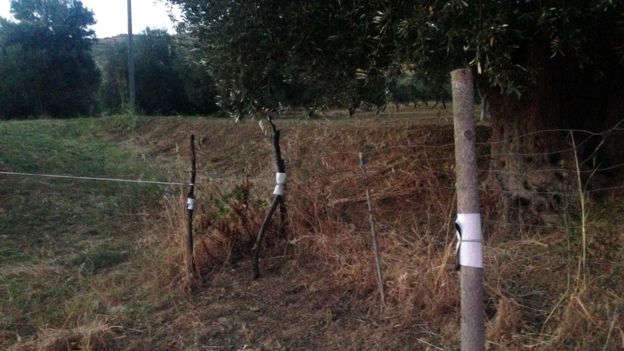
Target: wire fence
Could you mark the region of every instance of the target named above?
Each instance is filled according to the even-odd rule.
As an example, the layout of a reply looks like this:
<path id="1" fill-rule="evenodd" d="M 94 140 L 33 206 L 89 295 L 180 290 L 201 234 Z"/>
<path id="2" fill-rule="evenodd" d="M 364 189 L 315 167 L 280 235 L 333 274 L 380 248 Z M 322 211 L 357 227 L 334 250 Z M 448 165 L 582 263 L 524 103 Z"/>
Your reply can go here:
<path id="1" fill-rule="evenodd" d="M 445 135 L 435 137 L 436 142 L 411 142 L 407 140 L 385 139 L 378 134 L 375 140 L 366 140 L 368 135 L 342 143 L 328 135 L 306 152 L 298 153 L 297 147 L 302 148 L 305 140 L 293 145 L 286 145 L 286 161 L 294 177 L 290 178 L 291 186 L 300 190 L 315 182 L 321 183 L 324 188 L 324 206 L 333 208 L 333 215 L 348 215 L 349 209 L 338 209 L 343 205 L 355 202 L 363 203 L 364 197 L 357 155 L 360 151 L 366 153 L 371 185 L 371 197 L 378 209 L 383 212 L 384 201 L 410 198 L 426 192 L 442 199 L 438 207 L 451 208 L 452 195 L 455 191 L 454 144 L 451 131 L 447 130 Z M 476 143 L 479 152 L 477 158 L 485 164 L 480 169 L 481 182 L 492 176 L 524 178 L 531 175 L 548 176 L 553 179 L 581 176 L 584 180 L 583 189 L 572 187 L 566 189 L 531 187 L 519 189 L 496 189 L 498 193 L 509 197 L 518 196 L 520 191 L 524 197 L 537 196 L 552 196 L 564 199 L 573 206 L 580 196 L 604 195 L 624 189 L 624 184 L 591 182 L 597 174 L 617 171 L 624 168 L 624 161 L 607 164 L 590 162 L 614 133 L 624 131 L 621 120 L 611 128 L 600 131 L 572 129 L 553 129 L 530 132 L 515 136 L 508 140 L 480 141 Z M 257 185 L 259 194 L 270 190 L 273 182 L 271 162 L 267 161 L 265 168 L 258 170 L 254 176 L 242 176 L 240 171 L 233 170 L 228 174 L 212 175 L 200 168 L 197 177 L 197 185 L 209 186 L 214 183 L 221 187 L 246 181 Z M 518 158 L 536 157 L 545 158 L 554 155 L 566 155 L 571 158 L 586 154 L 589 146 L 589 157 L 579 160 L 580 168 L 565 164 L 513 170 L 491 168 L 486 163 L 492 156 Z M 100 175 L 86 176 L 8 171 L 0 171 L 0 175 L 7 177 L 29 177 L 102 182 L 111 182 L 182 187 L 192 186 L 189 182 L 115 178 Z M 575 135 L 578 141 L 553 150 L 537 151 L 499 152 L 498 148 L 503 143 L 541 136 L 561 137 L 563 135 Z M 530 228 L 558 228 L 564 230 L 575 229 L 577 225 L 537 224 L 525 223 Z M 485 218 L 483 223 L 501 226 L 518 225 L 498 219 Z M 344 128 L 364 129 L 370 131 L 372 127 L 350 124 Z M 480 190 L 482 197 L 487 198 L 492 192 L 483 185 Z M 426 129 L 426 124 L 416 124 L 415 128 Z M 288 195 L 295 198 L 300 195 L 295 192 Z M 331 128 L 331 123 L 319 127 Z"/>
<path id="2" fill-rule="evenodd" d="M 540 186 L 512 189 L 498 188 L 495 192 L 510 198 L 520 196 L 527 198 L 538 196 L 555 197 L 562 207 L 574 208 L 581 197 L 592 196 L 602 196 L 624 189 L 624 185 L 621 180 L 593 181 L 596 175 L 620 170 L 624 166 L 624 162 L 607 163 L 593 162 L 600 149 L 614 133 L 623 131 L 622 122 L 618 122 L 614 127 L 599 132 L 575 129 L 552 129 L 526 133 L 512 138 L 520 142 L 523 138 L 548 137 L 553 138 L 570 135 L 579 139 L 575 144 L 568 139 L 563 146 L 552 150 L 505 152 L 496 151 L 500 144 L 510 140 L 478 142 L 477 147 L 482 149 L 478 156 L 480 160 L 486 161 L 494 157 L 518 158 L 520 167 L 516 170 L 498 169 L 486 166 L 480 169 L 481 180 L 494 176 L 525 178 L 533 175 L 566 183 L 563 178 L 570 179 L 568 186 L 544 183 Z M 430 193 L 445 192 L 446 206 L 451 206 L 449 194 L 455 190 L 455 182 L 453 142 L 427 143 L 396 143 L 367 141 L 352 150 L 327 150 L 319 152 L 317 164 L 322 165 L 337 157 L 352 158 L 355 163 L 357 151 L 369 149 L 372 154 L 369 158 L 371 177 L 373 183 L 373 200 L 384 202 L 384 187 L 396 187 L 396 183 L 405 184 L 406 179 L 412 178 L 420 183 L 405 192 L 393 190 L 395 198 L 407 197 L 410 191 L 416 194 L 426 191 Z M 328 204 L 346 203 L 352 200 L 362 201 L 361 189 L 354 185 L 358 177 L 355 165 L 350 169 L 341 168 L 341 172 L 326 172 L 331 178 L 328 183 L 341 183 L 340 188 L 353 188 L 358 194 L 344 195 Z M 572 161 L 577 161 L 580 166 L 574 168 L 575 162 L 548 165 L 545 161 L 541 167 L 523 167 L 522 159 L 532 157 L 546 160 L 550 156 L 560 156 Z M 575 230 L 581 228 L 581 224 L 555 224 L 523 223 L 523 228 L 543 228 L 567 230 Z M 508 227 L 513 226 L 517 227 L 518 223 L 486 218 L 484 222 L 488 224 Z M 482 197 L 492 196 L 492 190 L 482 185 L 480 191 Z M 423 172 L 437 179 L 433 182 L 423 182 Z M 583 178 L 580 190 L 574 180 L 578 176 Z M 407 167 L 398 164 L 402 162 L 411 164 Z M 588 149 L 590 155 L 580 160 L 578 158 L 588 154 Z M 352 186 L 345 186 L 344 182 L 350 182 Z M 397 156 L 396 152 L 402 152 L 403 156 Z M 553 212 L 562 211 L 555 208 Z M 383 204 L 376 205 L 383 208 Z"/>
<path id="3" fill-rule="evenodd" d="M 32 177 L 47 178 L 65 179 L 74 180 L 82 180 L 97 181 L 108 182 L 127 183 L 144 184 L 167 185 L 179 186 L 182 185 L 191 185 L 190 183 L 174 182 L 157 181 L 128 179 L 101 177 L 78 176 L 70 175 L 49 174 L 41 173 L 13 172 L 5 171 L 0 171 L 0 174 L 10 176 Z"/>

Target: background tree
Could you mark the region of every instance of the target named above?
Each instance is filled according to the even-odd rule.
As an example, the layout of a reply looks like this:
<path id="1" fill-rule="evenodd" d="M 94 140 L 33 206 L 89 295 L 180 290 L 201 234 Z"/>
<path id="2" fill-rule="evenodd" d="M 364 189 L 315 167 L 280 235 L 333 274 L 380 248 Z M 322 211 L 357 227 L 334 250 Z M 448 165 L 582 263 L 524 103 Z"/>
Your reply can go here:
<path id="1" fill-rule="evenodd" d="M 174 63 L 176 59 L 176 53 L 171 36 L 164 30 L 154 30 L 147 28 L 136 40 L 135 66 L 136 72 L 136 101 L 138 109 L 148 115 L 179 113 L 189 110 L 189 102 L 185 92 L 183 82 L 175 70 Z"/>
<path id="2" fill-rule="evenodd" d="M 389 74 L 387 79 L 388 89 L 390 96 L 390 100 L 395 104 L 397 111 L 400 104 L 408 104 L 412 103 L 415 105 L 421 103 L 425 106 L 429 106 L 429 102 L 433 102 L 434 106 L 440 103 L 444 104 L 451 100 L 450 91 L 450 85 L 448 79 L 445 79 L 447 74 L 436 77 L 429 77 L 417 72 L 396 72 Z"/>
<path id="3" fill-rule="evenodd" d="M 182 81 L 184 89 L 189 105 L 189 109 L 185 111 L 187 113 L 205 115 L 213 114 L 218 111 L 218 107 L 216 103 L 217 94 L 214 79 L 205 61 L 195 48 L 195 42 L 193 38 L 178 33 L 174 38 L 174 45 L 176 56 L 173 64 L 175 71 Z"/>
<path id="4" fill-rule="evenodd" d="M 100 65 L 102 70 L 102 82 L 99 94 L 103 110 L 112 114 L 123 112 L 128 107 L 128 79 L 127 54 L 128 56 L 127 40 L 124 40 L 124 36 L 118 36 L 119 40 L 111 41 L 107 44 L 98 43 L 98 46 L 104 46 L 101 50 L 101 56 L 96 56 L 96 60 L 100 61 Z"/>
<path id="5" fill-rule="evenodd" d="M 95 23 L 92 12 L 83 7 L 79 0 L 11 0 L 11 10 L 16 22 L 4 20 L 0 21 L 0 117 L 10 118 L 48 115 L 54 117 L 68 117 L 94 113 L 95 95 L 100 79 L 99 73 L 90 53 L 95 34 L 87 27 Z"/>
<path id="6" fill-rule="evenodd" d="M 163 30 L 148 29 L 135 36 L 136 99 L 136 109 L 142 113 L 150 115 L 189 114 L 210 114 L 216 112 L 214 83 L 211 76 L 199 60 L 195 60 L 193 52 L 184 39 L 172 36 Z M 107 40 L 107 44 L 100 43 L 97 51 L 98 59 L 103 71 L 103 82 L 100 95 L 104 110 L 110 113 L 121 113 L 126 109 L 128 92 L 127 81 L 127 45 L 126 36 L 120 36 Z"/>

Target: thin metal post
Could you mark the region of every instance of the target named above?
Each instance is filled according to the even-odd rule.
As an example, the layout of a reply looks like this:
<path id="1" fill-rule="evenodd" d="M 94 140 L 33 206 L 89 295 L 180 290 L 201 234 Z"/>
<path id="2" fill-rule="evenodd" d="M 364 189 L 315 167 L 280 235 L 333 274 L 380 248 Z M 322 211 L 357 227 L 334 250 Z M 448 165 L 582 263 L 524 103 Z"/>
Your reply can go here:
<path id="1" fill-rule="evenodd" d="M 485 338 L 484 311 L 483 254 L 480 216 L 479 211 L 478 176 L 478 169 L 475 148 L 476 137 L 474 107 L 474 86 L 472 73 L 469 68 L 455 70 L 451 72 L 454 121 L 454 130 L 456 169 L 457 208 L 458 212 L 457 227 L 460 235 L 458 249 L 460 272 L 461 298 L 461 351 L 481 351 L 485 349 Z"/>
<path id="2" fill-rule="evenodd" d="M 368 174 L 366 169 L 364 156 L 362 152 L 358 152 L 360 162 L 360 166 L 363 172 L 363 177 L 368 207 L 369 221 L 371 232 L 371 237 L 372 241 L 376 272 L 376 279 L 380 296 L 381 310 L 383 311 L 385 304 L 384 279 L 383 280 L 382 264 L 379 247 L 378 237 L 375 228 L 375 224 L 373 216 L 372 201 L 371 199 L 368 181 Z"/>

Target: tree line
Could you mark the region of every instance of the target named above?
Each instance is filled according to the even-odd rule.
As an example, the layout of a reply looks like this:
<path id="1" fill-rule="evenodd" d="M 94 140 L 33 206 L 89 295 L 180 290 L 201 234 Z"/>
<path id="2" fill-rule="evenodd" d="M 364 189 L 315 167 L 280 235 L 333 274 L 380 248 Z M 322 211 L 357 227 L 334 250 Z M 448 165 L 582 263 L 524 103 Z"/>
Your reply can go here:
<path id="1" fill-rule="evenodd" d="M 216 102 L 216 91 L 212 77 L 201 61 L 193 59 L 190 47 L 179 37 L 168 34 L 165 30 L 148 28 L 135 37 L 135 50 L 136 108 L 138 113 L 148 115 L 165 115 L 180 114 L 205 115 L 214 113 L 217 109 Z M 94 48 L 94 57 L 103 74 L 98 94 L 101 111 L 114 114 L 125 112 L 128 108 L 128 53 L 127 34 L 98 41 Z"/>
<path id="2" fill-rule="evenodd" d="M 272 62 L 270 68 L 263 64 L 254 69 L 253 61 L 248 63 L 250 69 L 241 70 L 238 58 L 232 58 L 217 49 L 215 55 L 207 55 L 201 46 L 206 42 L 188 26 L 182 26 L 178 34 L 170 35 L 165 30 L 148 28 L 136 36 L 135 54 L 136 80 L 136 108 L 138 113 L 149 115 L 208 115 L 219 111 L 224 115 L 240 117 L 255 112 L 257 107 L 274 110 L 287 106 L 304 108 L 310 115 L 322 108 L 346 108 L 351 115 L 360 107 L 383 109 L 388 101 L 398 107 L 403 104 L 450 100 L 450 88 L 446 81 L 436 82 L 424 75 L 415 73 L 402 67 L 390 67 L 373 75 L 359 75 L 354 70 L 366 57 L 363 52 L 334 60 L 332 70 L 319 70 L 314 64 L 302 70 L 298 58 Z M 11 0 L 12 20 L 0 18 L 0 119 L 39 117 L 64 118 L 123 113 L 128 110 L 127 35 L 97 40 L 89 27 L 95 23 L 93 13 L 78 0 Z M 215 27 L 211 35 L 230 35 Z M 257 41 L 247 45 L 262 44 L 261 32 Z"/>
<path id="3" fill-rule="evenodd" d="M 128 107 L 127 36 L 97 41 L 93 31 L 88 28 L 95 23 L 93 13 L 79 1 L 61 0 L 48 1 L 38 0 L 12 0 L 11 9 L 14 20 L 0 19 L 0 119 L 40 117 L 64 118 L 126 112 Z M 166 31 L 148 28 L 136 37 L 135 57 L 138 112 L 151 115 L 164 114 L 210 114 L 216 111 L 214 83 L 211 76 L 200 61 L 193 58 L 191 48 L 182 39 L 169 35 Z"/>

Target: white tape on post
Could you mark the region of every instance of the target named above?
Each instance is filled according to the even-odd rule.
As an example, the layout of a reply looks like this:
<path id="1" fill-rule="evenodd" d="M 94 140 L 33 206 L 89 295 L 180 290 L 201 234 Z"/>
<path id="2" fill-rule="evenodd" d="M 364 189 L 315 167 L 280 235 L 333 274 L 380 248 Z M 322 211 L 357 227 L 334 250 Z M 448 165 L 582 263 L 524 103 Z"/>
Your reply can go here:
<path id="1" fill-rule="evenodd" d="M 194 208 L 194 206 L 195 200 L 196 199 L 188 197 L 190 198 L 187 198 L 187 209 L 189 210 L 193 210 Z"/>
<path id="2" fill-rule="evenodd" d="M 275 195 L 284 196 L 285 191 L 285 187 L 287 178 L 286 173 L 276 173 L 276 185 L 273 194 Z"/>
<path id="3" fill-rule="evenodd" d="M 461 241 L 459 245 L 459 262 L 460 266 L 479 268 L 483 268 L 483 251 L 482 240 L 481 221 L 480 214 L 476 213 L 474 214 L 458 214 L 456 222 L 460 229 L 461 237 Z"/>
<path id="4" fill-rule="evenodd" d="M 279 184 L 286 184 L 287 177 L 286 173 L 276 173 L 276 183 Z"/>

